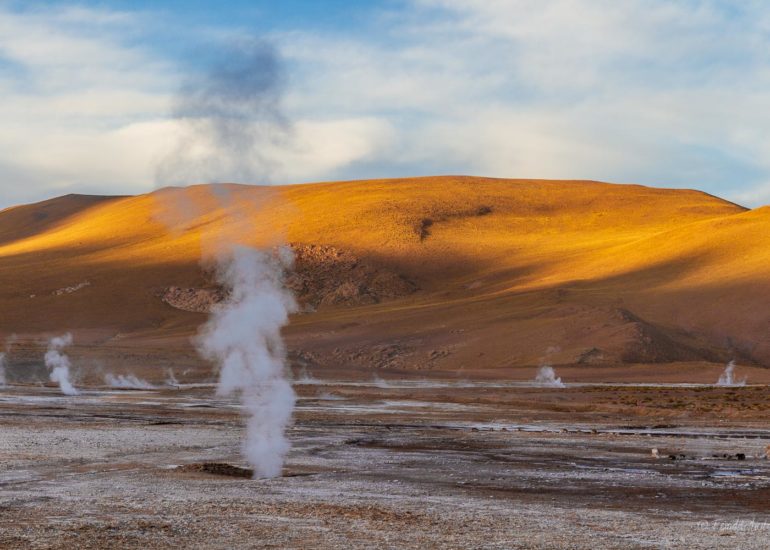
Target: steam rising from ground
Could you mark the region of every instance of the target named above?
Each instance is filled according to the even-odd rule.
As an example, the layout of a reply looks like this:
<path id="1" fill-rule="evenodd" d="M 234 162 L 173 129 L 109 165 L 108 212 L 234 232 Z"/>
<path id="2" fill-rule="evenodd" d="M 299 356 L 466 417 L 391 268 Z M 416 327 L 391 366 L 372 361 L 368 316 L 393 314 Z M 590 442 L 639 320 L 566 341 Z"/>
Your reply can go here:
<path id="1" fill-rule="evenodd" d="M 375 374 L 373 378 L 373 383 L 375 387 L 382 389 L 389 388 L 390 386 L 388 382 Z"/>
<path id="2" fill-rule="evenodd" d="M 264 183 L 277 168 L 270 152 L 285 140 L 288 134 L 288 124 L 279 107 L 283 86 L 283 70 L 277 52 L 270 44 L 257 40 L 243 40 L 227 48 L 212 48 L 214 55 L 208 54 L 209 70 L 191 76 L 180 91 L 173 114 L 180 124 L 180 134 L 176 148 L 157 166 L 156 181 L 160 186 L 187 185 L 191 183 L 232 182 Z"/>
<path id="3" fill-rule="evenodd" d="M 208 321 L 202 328 L 198 338 L 199 351 L 204 357 L 217 362 L 221 370 L 217 394 L 223 396 L 238 394 L 248 416 L 246 438 L 243 444 L 243 452 L 254 471 L 255 477 L 275 477 L 281 474 L 284 457 L 291 446 L 283 433 L 290 422 L 296 396 L 286 377 L 286 353 L 280 331 L 288 322 L 288 315 L 298 309 L 293 297 L 285 288 L 282 281 L 284 269 L 288 268 L 293 259 L 289 248 L 279 248 L 274 253 L 262 252 L 245 246 L 234 246 L 229 258 L 220 263 L 217 275 L 219 282 L 230 292 L 227 301 L 214 309 Z"/>
<path id="4" fill-rule="evenodd" d="M 108 373 L 104 376 L 104 380 L 107 385 L 113 388 L 124 389 L 152 389 L 155 387 L 148 382 L 132 374 L 124 375 L 115 375 Z"/>
<path id="5" fill-rule="evenodd" d="M 252 214 L 257 205 L 230 202 L 227 188 L 217 187 L 212 190 L 227 213 L 226 221 L 211 234 L 202 237 L 214 244 L 213 255 L 217 262 L 217 277 L 227 294 L 227 300 L 213 309 L 208 321 L 201 329 L 197 343 L 201 355 L 216 362 L 220 368 L 218 395 L 239 394 L 247 415 L 247 430 L 243 451 L 257 478 L 279 476 L 290 444 L 283 433 L 290 422 L 296 396 L 285 374 L 286 354 L 280 332 L 298 306 L 283 284 L 283 272 L 293 261 L 290 250 L 280 248 L 271 253 L 240 245 L 253 237 Z M 272 46 L 260 40 L 243 40 L 228 48 L 212 48 L 207 71 L 192 75 L 181 89 L 173 112 L 181 131 L 177 146 L 157 167 L 156 182 L 160 186 L 223 182 L 266 183 L 278 166 L 273 160 L 279 146 L 286 145 L 290 127 L 280 109 L 283 86 L 283 70 L 278 54 Z M 167 225 L 185 227 L 186 218 L 197 215 L 195 205 L 185 201 L 185 193 L 167 193 L 174 203 L 160 215 Z M 171 372 L 167 384 L 178 384 Z"/>
<path id="6" fill-rule="evenodd" d="M 167 371 L 167 377 L 165 383 L 168 386 L 174 387 L 178 387 L 179 386 L 179 382 L 177 378 L 175 376 L 173 369 L 169 368 Z"/>
<path id="7" fill-rule="evenodd" d="M 739 379 L 735 378 L 734 373 L 735 365 L 736 367 L 735 361 L 730 361 L 726 366 L 724 371 L 720 376 L 717 382 L 717 386 L 745 386 L 747 379 L 744 377 Z"/>
<path id="8" fill-rule="evenodd" d="M 12 345 L 16 342 L 17 338 L 16 334 L 13 334 L 6 338 L 5 343 L 5 347 L 4 352 L 0 352 L 0 387 L 3 387 L 7 385 L 7 378 L 6 374 L 7 362 L 7 358 L 11 350 Z"/>
<path id="9" fill-rule="evenodd" d="M 538 370 L 535 380 L 536 384 L 544 386 L 551 387 L 565 388 L 565 384 L 561 380 L 561 378 L 556 377 L 555 371 L 550 365 L 543 365 Z"/>
<path id="10" fill-rule="evenodd" d="M 295 383 L 299 384 L 308 385 L 315 385 L 320 383 L 320 381 L 311 375 L 307 368 L 303 366 L 300 370 L 299 374 L 295 380 Z"/>
<path id="11" fill-rule="evenodd" d="M 76 395 L 79 393 L 73 386 L 70 380 L 70 370 L 71 364 L 67 355 L 63 353 L 63 349 L 72 344 L 73 339 L 71 333 L 52 338 L 49 342 L 48 349 L 45 355 L 45 363 L 50 373 L 50 380 L 58 384 L 62 392 L 66 395 Z"/>

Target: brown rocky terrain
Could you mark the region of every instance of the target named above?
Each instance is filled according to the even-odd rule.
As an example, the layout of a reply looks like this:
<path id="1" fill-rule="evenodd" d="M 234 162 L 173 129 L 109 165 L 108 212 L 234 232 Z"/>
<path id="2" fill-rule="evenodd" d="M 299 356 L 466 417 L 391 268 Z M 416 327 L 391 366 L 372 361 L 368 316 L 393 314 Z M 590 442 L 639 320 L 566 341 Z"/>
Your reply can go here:
<path id="1" fill-rule="evenodd" d="M 294 260 L 293 265 L 284 275 L 285 283 L 295 296 L 303 313 L 313 312 L 320 306 L 334 306 L 341 305 L 352 306 L 374 304 L 406 296 L 416 291 L 418 287 L 405 278 L 386 269 L 379 269 L 359 259 L 354 255 L 331 246 L 291 244 Z M 227 299 L 227 292 L 212 280 L 207 288 L 183 288 L 172 286 L 162 290 L 161 299 L 170 306 L 187 312 L 208 313 L 217 304 Z"/>

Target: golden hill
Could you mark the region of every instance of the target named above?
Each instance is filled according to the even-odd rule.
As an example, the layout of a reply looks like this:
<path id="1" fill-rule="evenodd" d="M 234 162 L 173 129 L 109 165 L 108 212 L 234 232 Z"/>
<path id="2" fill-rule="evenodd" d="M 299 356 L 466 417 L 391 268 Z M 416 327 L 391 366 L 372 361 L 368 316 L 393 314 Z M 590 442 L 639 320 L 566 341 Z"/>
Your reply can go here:
<path id="1" fill-rule="evenodd" d="M 200 263 L 230 239 L 262 246 L 291 242 L 298 254 L 298 275 L 292 279 L 310 312 L 295 316 L 286 333 L 294 361 L 313 368 L 390 369 L 505 373 L 544 360 L 596 369 L 624 364 L 722 362 L 730 359 L 770 366 L 767 297 L 770 286 L 770 209 L 748 210 L 702 192 L 582 181 L 507 180 L 465 177 L 432 177 L 271 187 L 210 185 L 165 190 L 134 197 L 69 196 L 0 211 L 0 335 L 20 334 L 27 339 L 72 329 L 80 343 L 103 351 L 103 357 L 136 357 L 125 350 L 152 350 L 155 358 L 177 351 L 193 362 L 189 338 L 205 318 L 185 296 L 212 285 Z"/>

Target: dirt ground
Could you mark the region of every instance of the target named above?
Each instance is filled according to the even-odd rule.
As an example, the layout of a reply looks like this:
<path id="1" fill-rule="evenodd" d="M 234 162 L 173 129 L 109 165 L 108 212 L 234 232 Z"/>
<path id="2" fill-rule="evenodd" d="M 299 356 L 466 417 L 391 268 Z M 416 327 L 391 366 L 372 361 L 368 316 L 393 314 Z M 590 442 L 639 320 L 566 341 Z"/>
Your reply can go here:
<path id="1" fill-rule="evenodd" d="M 282 478 L 267 480 L 244 479 L 239 447 L 243 424 L 236 400 L 215 398 L 213 385 L 194 384 L 140 391 L 87 388 L 80 396 L 64 397 L 54 388 L 22 384 L 0 389 L 0 548 L 17 548 L 766 548 L 770 530 L 770 463 L 764 457 L 770 436 L 766 385 L 723 388 L 701 385 L 575 385 L 560 389 L 513 383 L 426 380 L 323 382 L 307 378 L 295 385 L 299 398 L 290 438 L 293 445 Z"/>

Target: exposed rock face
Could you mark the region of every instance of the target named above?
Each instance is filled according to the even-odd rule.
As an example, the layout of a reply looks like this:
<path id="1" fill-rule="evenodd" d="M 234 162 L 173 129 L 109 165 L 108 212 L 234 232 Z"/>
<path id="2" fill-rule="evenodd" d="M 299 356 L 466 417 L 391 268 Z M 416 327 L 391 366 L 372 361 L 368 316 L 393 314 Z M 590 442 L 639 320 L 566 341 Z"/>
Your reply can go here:
<path id="1" fill-rule="evenodd" d="M 293 270 L 286 275 L 286 286 L 294 292 L 299 303 L 306 311 L 325 306 L 341 305 L 350 306 L 371 304 L 408 295 L 417 290 L 417 286 L 402 276 L 384 268 L 379 268 L 359 259 L 351 253 L 331 246 L 319 245 L 291 244 L 296 259 Z M 172 286 L 162 290 L 161 299 L 171 306 L 185 311 L 207 313 L 214 305 L 226 299 L 226 293 L 220 288 L 184 288 Z"/>
<path id="2" fill-rule="evenodd" d="M 173 286 L 165 289 L 161 295 L 161 300 L 175 308 L 185 311 L 201 313 L 208 313 L 214 305 L 224 300 L 226 296 L 225 292 L 219 288 L 184 288 Z"/>
<path id="3" fill-rule="evenodd" d="M 294 271 L 287 276 L 286 283 L 289 288 L 294 291 L 301 305 L 313 308 L 330 305 L 360 305 L 371 304 L 411 294 L 417 289 L 416 285 L 400 275 L 386 269 L 376 267 L 358 258 L 351 253 L 331 246 L 317 245 L 293 244 L 292 248 L 295 254 Z"/>

